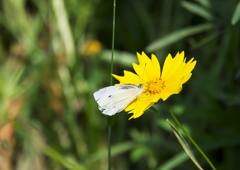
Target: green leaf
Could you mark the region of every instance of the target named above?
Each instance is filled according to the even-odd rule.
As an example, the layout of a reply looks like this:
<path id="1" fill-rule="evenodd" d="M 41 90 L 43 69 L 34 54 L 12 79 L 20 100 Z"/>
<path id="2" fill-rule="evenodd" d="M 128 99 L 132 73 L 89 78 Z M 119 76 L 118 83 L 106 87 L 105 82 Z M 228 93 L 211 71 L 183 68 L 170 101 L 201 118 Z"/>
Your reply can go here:
<path id="1" fill-rule="evenodd" d="M 211 4 L 210 4 L 209 0 L 194 0 L 196 1 L 203 6 L 207 8 L 210 8 Z"/>
<path id="2" fill-rule="evenodd" d="M 231 22 L 233 26 L 234 25 L 239 21 L 240 17 L 240 1 L 239 1 L 233 14 Z"/>
<path id="3" fill-rule="evenodd" d="M 165 130 L 169 132 L 171 132 L 171 127 L 170 127 L 168 122 L 167 122 L 163 119 L 159 119 L 157 122 L 158 125 Z"/>
<path id="4" fill-rule="evenodd" d="M 136 147 L 131 153 L 130 158 L 133 162 L 136 162 L 140 160 L 148 151 L 146 147 L 139 145 L 141 146 Z"/>
<path id="5" fill-rule="evenodd" d="M 43 149 L 43 152 L 49 157 L 62 165 L 66 168 L 72 170 L 87 170 L 86 168 L 81 165 L 76 163 L 73 161 L 71 161 L 58 152 L 52 148 L 51 147 L 47 147 Z"/>
<path id="6" fill-rule="evenodd" d="M 185 9 L 191 12 L 204 18 L 208 20 L 212 20 L 213 17 L 210 12 L 201 6 L 197 4 L 188 2 L 187 1 L 183 1 L 181 4 Z"/>
<path id="7" fill-rule="evenodd" d="M 180 132 L 181 131 L 179 131 L 174 127 L 171 125 L 173 131 L 179 142 L 182 146 L 185 151 L 189 157 L 197 167 L 201 170 L 203 170 L 203 169 L 199 163 L 198 162 L 191 149 L 188 144 L 183 137 Z"/>
<path id="8" fill-rule="evenodd" d="M 19 82 L 20 78 L 21 78 L 24 71 L 24 67 L 22 66 L 18 66 L 20 67 L 16 68 L 16 71 L 15 69 L 11 76 L 12 83 L 15 85 L 17 85 Z"/>
<path id="9" fill-rule="evenodd" d="M 213 28 L 212 24 L 206 23 L 208 24 L 203 24 L 191 27 L 181 29 L 167 35 L 154 41 L 147 46 L 146 49 L 147 52 L 152 52 L 160 49 L 170 45 L 181 40 L 182 39 L 187 37 L 188 36 L 196 34 Z"/>
<path id="10" fill-rule="evenodd" d="M 177 154 L 173 157 L 164 163 L 160 165 L 157 169 L 158 170 L 168 170 L 173 169 L 180 165 L 181 164 L 185 161 L 188 160 L 188 155 L 183 151 Z"/>
<path id="11" fill-rule="evenodd" d="M 220 33 L 221 32 L 217 31 L 212 33 L 208 36 L 207 36 L 200 41 L 192 44 L 192 50 L 194 50 L 201 47 L 214 39 L 220 35 Z"/>
<path id="12" fill-rule="evenodd" d="M 240 68 L 236 73 L 234 77 L 236 78 L 234 79 L 238 79 L 240 76 Z"/>

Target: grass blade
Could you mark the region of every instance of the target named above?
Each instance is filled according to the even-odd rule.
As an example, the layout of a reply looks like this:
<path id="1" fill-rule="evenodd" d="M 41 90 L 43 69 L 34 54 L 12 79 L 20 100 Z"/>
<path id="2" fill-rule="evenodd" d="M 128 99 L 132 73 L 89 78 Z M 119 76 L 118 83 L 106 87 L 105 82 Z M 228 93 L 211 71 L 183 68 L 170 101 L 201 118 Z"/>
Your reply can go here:
<path id="1" fill-rule="evenodd" d="M 66 168 L 70 170 L 87 170 L 86 168 L 81 165 L 78 164 L 74 162 L 69 160 L 65 157 L 63 156 L 58 152 L 52 148 L 51 147 L 47 147 L 43 149 L 43 151 L 47 156 L 56 161 L 62 165 Z"/>
<path id="2" fill-rule="evenodd" d="M 201 170 L 203 170 L 203 169 L 199 163 L 198 162 L 196 158 L 191 149 L 187 143 L 184 139 L 180 132 L 175 128 L 172 126 L 171 126 L 173 131 L 179 142 L 182 146 L 185 151 L 189 157 L 197 167 Z"/>
<path id="3" fill-rule="evenodd" d="M 52 0 L 53 11 L 54 11 L 59 32 L 61 36 L 62 37 L 66 52 L 67 59 L 67 63 L 70 68 L 74 65 L 75 61 L 75 48 L 74 41 L 72 36 L 71 27 L 68 20 L 67 13 L 66 9 L 65 8 L 63 0 Z"/>
<path id="4" fill-rule="evenodd" d="M 236 8 L 233 14 L 231 22 L 233 26 L 234 25 L 239 21 L 240 17 L 240 0 L 236 6 Z"/>
<path id="5" fill-rule="evenodd" d="M 152 52 L 168 46 L 172 44 L 181 40 L 182 39 L 187 37 L 188 36 L 196 34 L 213 28 L 212 24 L 206 23 L 208 24 L 203 24 L 191 27 L 181 29 L 167 35 L 154 41 L 147 46 L 146 49 L 147 52 Z"/>
<path id="6" fill-rule="evenodd" d="M 207 36 L 200 41 L 193 44 L 192 45 L 192 50 L 194 50 L 201 47 L 214 39 L 220 35 L 220 32 L 217 31 L 212 33 L 208 36 Z"/>
<path id="7" fill-rule="evenodd" d="M 212 20 L 213 17 L 210 12 L 201 6 L 197 4 L 188 2 L 187 1 L 183 1 L 181 4 L 185 9 L 191 12 L 204 18 L 208 20 Z"/>

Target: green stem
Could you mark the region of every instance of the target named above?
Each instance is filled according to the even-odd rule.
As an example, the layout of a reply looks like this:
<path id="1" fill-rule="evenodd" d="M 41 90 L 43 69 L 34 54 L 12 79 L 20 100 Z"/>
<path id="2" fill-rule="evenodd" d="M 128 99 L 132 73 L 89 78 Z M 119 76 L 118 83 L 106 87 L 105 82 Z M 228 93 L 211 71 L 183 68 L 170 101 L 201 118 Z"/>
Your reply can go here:
<path id="1" fill-rule="evenodd" d="M 111 170 L 111 131 L 112 127 L 114 124 L 114 116 L 110 117 L 108 115 L 107 119 L 108 129 L 108 170 Z M 112 40 L 112 49 L 111 66 L 111 70 L 110 85 L 112 85 L 113 80 L 112 76 L 113 70 L 113 65 L 114 51 L 114 47 L 115 31 L 115 21 L 116 5 L 116 0 L 114 0 L 113 7 L 113 23 Z"/>
<path id="2" fill-rule="evenodd" d="M 151 110 L 158 114 L 166 120 L 167 118 L 162 114 L 155 108 L 154 107 L 150 107 Z"/>
<path id="3" fill-rule="evenodd" d="M 216 169 L 214 166 L 204 153 L 198 146 L 195 142 L 183 127 L 177 119 L 171 110 L 166 101 L 165 100 L 165 104 L 171 114 L 175 121 L 185 134 L 191 141 L 198 150 L 206 160 L 212 168 L 213 170 L 217 170 Z"/>
<path id="4" fill-rule="evenodd" d="M 112 39 L 112 50 L 111 65 L 111 74 L 113 73 L 113 62 L 114 50 L 114 46 L 115 32 L 115 19 L 116 5 L 116 0 L 114 0 L 113 9 L 113 24 Z M 112 84 L 112 78 L 113 80 L 112 76 L 111 76 L 110 83 L 111 86 Z"/>
<path id="5" fill-rule="evenodd" d="M 111 131 L 112 127 L 110 126 L 108 126 L 108 170 L 111 170 Z"/>

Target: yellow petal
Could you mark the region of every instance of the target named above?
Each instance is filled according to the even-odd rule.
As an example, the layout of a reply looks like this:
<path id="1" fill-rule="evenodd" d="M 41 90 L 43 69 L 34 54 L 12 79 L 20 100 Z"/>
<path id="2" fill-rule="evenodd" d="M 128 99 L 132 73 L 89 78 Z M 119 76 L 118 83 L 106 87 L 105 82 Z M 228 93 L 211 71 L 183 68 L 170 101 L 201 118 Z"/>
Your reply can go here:
<path id="1" fill-rule="evenodd" d="M 186 83 L 190 78 L 192 75 L 192 73 L 191 73 L 187 74 L 187 75 L 183 77 L 182 82 L 182 84 Z"/>
<path id="2" fill-rule="evenodd" d="M 139 80 L 140 83 L 144 83 L 150 81 L 148 76 L 147 75 L 145 71 L 145 68 L 141 66 L 134 63 L 133 62 L 133 67 L 135 71 L 139 76 L 140 77 Z"/>
<path id="3" fill-rule="evenodd" d="M 126 112 L 130 111 L 136 108 L 137 104 L 137 99 L 135 100 L 128 105 L 125 109 Z"/>
<path id="4" fill-rule="evenodd" d="M 166 76 L 172 64 L 173 59 L 172 58 L 171 54 L 168 54 L 167 58 L 165 60 L 162 71 L 162 75 L 161 76 L 162 78 Z"/>
<path id="5" fill-rule="evenodd" d="M 142 51 L 142 55 L 138 53 L 137 54 L 138 60 L 141 66 L 142 64 L 144 67 L 145 63 L 151 63 L 151 61 L 149 57 Z"/>
<path id="6" fill-rule="evenodd" d="M 175 82 L 177 82 L 181 80 L 182 80 L 183 76 L 184 77 L 190 73 L 191 73 L 191 72 L 194 68 L 196 64 L 196 61 L 191 62 L 193 63 L 187 62 L 189 63 L 183 63 L 182 66 L 180 66 L 181 69 L 176 72 L 174 72 L 176 73 L 167 79 L 169 80 L 166 80 L 168 84 L 175 84 Z M 185 80 L 184 84 L 186 82 Z M 180 81 L 182 82 L 184 81 Z"/>
<path id="7" fill-rule="evenodd" d="M 132 84 L 139 85 L 139 76 L 138 76 L 135 74 L 131 72 L 127 71 L 124 70 L 124 76 L 118 76 L 114 74 L 111 75 L 120 82 L 118 83 L 120 84 Z"/>
<path id="8" fill-rule="evenodd" d="M 163 91 L 159 94 L 159 98 L 163 100 L 164 101 L 172 94 L 167 93 L 164 91 Z"/>
<path id="9" fill-rule="evenodd" d="M 154 95 L 151 97 L 151 101 L 155 103 L 159 101 L 160 98 L 162 98 L 162 94 L 160 93 L 161 94 Z"/>
<path id="10" fill-rule="evenodd" d="M 152 61 L 153 60 L 150 60 L 148 56 L 147 56 L 143 51 L 141 56 L 138 52 L 137 54 L 139 62 L 139 65 L 138 65 L 134 63 L 133 62 L 133 67 L 136 73 L 140 76 L 142 81 L 141 83 L 149 82 L 150 81 L 156 77 L 155 67 L 153 66 Z"/>
<path id="11" fill-rule="evenodd" d="M 182 84 L 177 84 L 174 86 L 170 86 L 165 89 L 164 88 L 164 93 L 169 94 L 169 96 L 168 97 L 173 94 L 178 94 L 182 89 Z"/>
<path id="12" fill-rule="evenodd" d="M 179 66 L 180 68 L 182 64 L 184 59 L 184 52 L 180 53 L 182 54 L 177 53 L 177 55 L 173 58 L 171 66 L 171 70 L 170 68 L 167 73 L 167 74 L 162 78 L 167 79 L 173 75 L 179 68 Z"/>
<path id="13" fill-rule="evenodd" d="M 153 53 L 151 57 L 152 63 L 152 64 L 154 71 L 154 77 L 160 77 L 161 74 L 161 70 L 159 62 L 157 58 Z"/>
<path id="14" fill-rule="evenodd" d="M 138 100 L 137 103 L 137 107 L 133 110 L 128 113 L 133 113 L 133 114 L 129 119 L 129 120 L 133 118 L 137 118 L 141 116 L 144 112 L 144 111 L 153 105 L 155 103 L 153 103 L 149 101 L 145 102 L 147 101 L 142 101 Z"/>
<path id="15" fill-rule="evenodd" d="M 194 68 L 196 64 L 196 60 L 192 62 L 190 62 L 192 63 L 188 62 L 185 67 L 184 67 L 180 70 L 184 76 L 185 73 L 186 74 L 190 73 Z"/>

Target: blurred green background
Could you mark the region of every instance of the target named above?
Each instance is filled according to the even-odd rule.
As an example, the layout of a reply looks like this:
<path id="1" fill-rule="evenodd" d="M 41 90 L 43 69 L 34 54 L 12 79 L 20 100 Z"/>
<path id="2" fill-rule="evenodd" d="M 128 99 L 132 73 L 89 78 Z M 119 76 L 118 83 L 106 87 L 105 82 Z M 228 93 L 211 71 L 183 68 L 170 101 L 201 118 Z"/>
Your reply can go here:
<path id="1" fill-rule="evenodd" d="M 111 54 L 113 1 L 83 0 L 0 0 L 0 7 L 0 145 L 0 169 L 5 170 L 106 170 L 108 165 L 107 158 L 107 131 L 106 118 L 98 109 L 92 93 L 101 88 L 109 85 L 110 79 L 110 62 Z M 192 78 L 184 85 L 181 94 L 170 96 L 168 103 L 175 114 L 196 142 L 202 149 L 218 170 L 240 169 L 240 26 L 240 2 L 236 0 L 195 0 L 191 1 L 179 0 L 117 0 L 115 45 L 114 74 L 123 75 L 123 70 L 133 71 L 132 62 L 137 62 L 136 52 L 145 51 L 149 56 L 153 53 L 157 56 L 162 66 L 164 60 L 169 52 L 174 56 L 179 52 L 184 51 L 188 61 L 192 56 L 198 61 L 193 73 Z M 115 124 L 112 130 L 112 170 L 173 170 L 197 169 L 185 153 L 167 123 L 149 109 L 140 118 L 128 121 L 129 116 L 124 112 L 115 115 Z M 202 167 L 207 170 L 211 169 L 207 162 L 194 148 L 188 141 Z M 167 117 L 172 119 L 164 103 L 160 103 L 155 106 Z"/>

